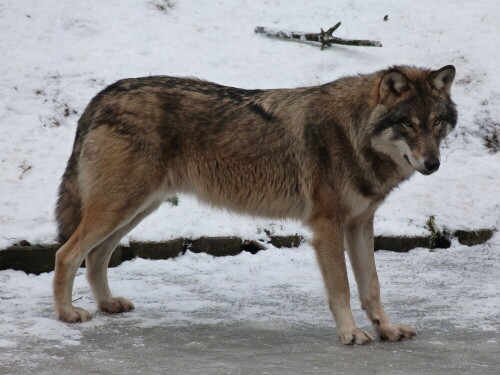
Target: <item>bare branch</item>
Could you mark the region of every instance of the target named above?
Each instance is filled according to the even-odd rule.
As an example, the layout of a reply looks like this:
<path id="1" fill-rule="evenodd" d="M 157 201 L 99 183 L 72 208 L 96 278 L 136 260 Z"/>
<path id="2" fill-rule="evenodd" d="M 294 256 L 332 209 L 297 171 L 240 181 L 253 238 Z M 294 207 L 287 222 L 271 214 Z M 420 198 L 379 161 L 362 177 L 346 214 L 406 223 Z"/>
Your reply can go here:
<path id="1" fill-rule="evenodd" d="M 259 26 L 254 29 L 254 32 L 258 34 L 263 34 L 267 36 L 289 40 L 295 40 L 301 42 L 319 42 L 322 50 L 324 47 L 331 46 L 331 44 L 337 44 L 355 46 L 365 46 L 382 47 L 382 42 L 370 40 L 360 40 L 346 39 L 332 36 L 333 32 L 337 30 L 341 24 L 339 21 L 338 23 L 326 31 L 326 32 L 321 29 L 320 33 L 309 33 L 297 31 L 290 31 L 280 30 L 272 28 Z"/>

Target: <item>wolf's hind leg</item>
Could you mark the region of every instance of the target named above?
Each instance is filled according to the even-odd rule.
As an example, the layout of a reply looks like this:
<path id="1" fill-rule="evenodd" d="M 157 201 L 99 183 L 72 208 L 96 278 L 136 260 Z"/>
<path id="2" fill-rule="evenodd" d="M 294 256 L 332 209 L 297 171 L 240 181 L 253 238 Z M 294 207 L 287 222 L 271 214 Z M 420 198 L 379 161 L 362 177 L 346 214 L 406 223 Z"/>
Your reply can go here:
<path id="1" fill-rule="evenodd" d="M 81 229 L 79 227 L 65 244 L 57 251 L 56 256 L 55 274 L 53 282 L 55 306 L 60 320 L 71 323 L 87 321 L 91 319 L 91 315 L 85 310 L 72 305 L 72 292 L 75 275 L 85 256 L 85 251 L 82 247 L 80 236 Z"/>
<path id="2" fill-rule="evenodd" d="M 89 313 L 72 305 L 71 298 L 73 283 L 77 270 L 84 259 L 88 257 L 89 280 L 101 308 L 110 311 L 131 309 L 133 305 L 124 299 L 113 299 L 107 281 L 107 265 L 112 252 L 124 234 L 140 221 L 142 214 L 151 212 L 163 195 L 163 191 L 173 182 L 165 178 L 166 170 L 171 167 L 161 160 L 161 146 L 155 137 L 146 130 L 143 132 L 136 129 L 134 124 L 125 121 L 121 126 L 107 126 L 101 123 L 90 130 L 82 141 L 81 150 L 78 162 L 77 181 L 81 204 L 81 216 L 80 223 L 68 242 L 57 253 L 54 280 L 54 294 L 56 309 L 61 320 L 69 322 L 85 321 L 90 319 Z M 127 135 L 122 130 L 131 131 Z"/>
<path id="3" fill-rule="evenodd" d="M 111 294 L 108 287 L 106 271 L 111 254 L 121 238 L 126 233 L 144 217 L 144 212 L 151 213 L 152 203 L 149 204 L 150 210 L 143 210 L 138 214 L 139 207 L 145 202 L 151 193 L 146 191 L 136 191 L 132 205 L 118 196 L 107 200 L 95 201 L 85 206 L 82 210 L 82 220 L 71 237 L 56 254 L 56 263 L 53 286 L 56 311 L 62 321 L 73 323 L 86 321 L 91 319 L 91 315 L 83 309 L 73 306 L 71 301 L 74 278 L 79 267 L 92 250 L 95 249 L 94 255 L 89 257 L 90 278 L 91 285 L 97 292 L 97 300 L 104 304 L 106 300 L 110 301 Z M 131 309 L 133 305 L 124 299 L 117 299 L 113 302 L 120 304 L 120 309 Z M 108 310 L 114 309 L 107 305 Z"/>
<path id="4" fill-rule="evenodd" d="M 101 310 L 111 313 L 127 312 L 134 309 L 133 303 L 122 297 L 113 297 L 108 284 L 107 271 L 110 258 L 122 236 L 114 234 L 96 247 L 85 258 L 87 274 L 87 278 L 93 292 L 95 300 Z"/>
<path id="5" fill-rule="evenodd" d="M 117 230 L 102 243 L 95 248 L 87 255 L 86 259 L 87 277 L 95 298 L 100 310 L 110 313 L 128 312 L 134 309 L 134 303 L 123 297 L 113 297 L 109 287 L 107 273 L 109 261 L 113 252 L 121 239 L 136 226 L 139 222 L 153 211 L 156 210 L 161 203 L 159 202 L 153 204 L 146 209 L 135 216 L 128 224 Z"/>
<path id="6" fill-rule="evenodd" d="M 71 323 L 87 321 L 91 319 L 91 315 L 85 310 L 72 305 L 72 292 L 74 280 L 78 269 L 89 252 L 95 247 L 106 239 L 115 229 L 120 224 L 116 221 L 106 221 L 106 215 L 97 214 L 98 210 L 94 209 L 85 211 L 77 228 L 66 243 L 57 251 L 56 256 L 55 272 L 53 282 L 55 306 L 60 320 Z"/>

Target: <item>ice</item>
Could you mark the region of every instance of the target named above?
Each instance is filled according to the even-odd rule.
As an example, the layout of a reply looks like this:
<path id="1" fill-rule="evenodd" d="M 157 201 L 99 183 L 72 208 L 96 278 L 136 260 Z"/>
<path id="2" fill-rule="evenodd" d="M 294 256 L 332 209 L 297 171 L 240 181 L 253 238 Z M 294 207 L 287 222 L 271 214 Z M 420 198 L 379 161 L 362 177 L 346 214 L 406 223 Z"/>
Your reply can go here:
<path id="1" fill-rule="evenodd" d="M 114 293 L 131 299 L 136 304 L 136 311 L 111 316 L 97 311 L 85 279 L 84 270 L 80 270 L 75 281 L 74 303 L 94 313 L 93 321 L 71 325 L 57 321 L 53 311 L 50 284 L 53 272 L 36 276 L 17 271 L 0 271 L 0 348 L 0 369 L 28 374 L 63 374 L 66 367 L 54 370 L 62 360 L 70 369 L 107 368 L 129 373 L 131 367 L 152 375 L 160 367 L 176 369 L 173 373 L 196 373 L 203 362 L 207 373 L 218 373 L 224 369 L 247 369 L 251 374 L 250 364 L 272 373 L 286 373 L 287 366 L 293 365 L 307 373 L 315 373 L 306 363 L 315 363 L 319 369 L 341 369 L 345 360 L 361 373 L 370 373 L 369 353 L 377 354 L 376 364 L 392 363 L 397 374 L 413 373 L 393 358 L 403 356 L 405 362 L 426 366 L 436 374 L 444 368 L 467 368 L 493 374 L 498 355 L 500 296 L 500 254 L 498 250 L 500 239 L 498 234 L 487 244 L 469 247 L 454 242 L 451 248 L 434 251 L 415 249 L 406 254 L 382 251 L 376 253 L 383 300 L 390 318 L 412 325 L 418 332 L 414 340 L 400 344 L 375 343 L 371 350 L 348 352 L 337 341 L 333 320 L 327 306 L 324 288 L 312 248 L 307 243 L 296 249 L 272 249 L 255 254 L 243 253 L 237 256 L 217 258 L 204 254 L 187 253 L 176 259 L 155 261 L 136 259 L 109 270 L 110 284 Z M 359 306 L 353 275 L 349 272 L 354 317 L 361 328 L 371 330 L 368 319 Z M 22 353 L 30 353 L 30 363 L 37 368 L 31 371 Z M 364 362 L 356 362 L 354 354 L 359 352 Z M 423 364 L 421 355 L 432 359 Z M 90 352 L 92 356 L 77 354 Z"/>

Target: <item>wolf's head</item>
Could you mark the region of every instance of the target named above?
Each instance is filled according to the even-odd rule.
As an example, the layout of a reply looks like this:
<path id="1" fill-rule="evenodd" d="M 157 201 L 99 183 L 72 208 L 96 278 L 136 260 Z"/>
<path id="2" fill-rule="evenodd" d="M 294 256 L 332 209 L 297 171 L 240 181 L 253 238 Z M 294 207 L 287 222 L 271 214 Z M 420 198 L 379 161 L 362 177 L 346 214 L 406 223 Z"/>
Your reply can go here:
<path id="1" fill-rule="evenodd" d="M 455 127 L 457 120 L 457 113 L 453 102 L 450 96 L 450 90 L 455 74 L 455 68 L 450 65 L 434 71 L 405 66 L 395 67 L 379 73 L 380 77 L 377 89 L 377 104 L 370 117 L 371 138 L 372 146 L 378 151 L 389 155 L 400 167 L 405 173 L 410 174 L 415 170 L 427 175 L 436 171 L 440 167 L 439 151 L 440 141 Z"/>

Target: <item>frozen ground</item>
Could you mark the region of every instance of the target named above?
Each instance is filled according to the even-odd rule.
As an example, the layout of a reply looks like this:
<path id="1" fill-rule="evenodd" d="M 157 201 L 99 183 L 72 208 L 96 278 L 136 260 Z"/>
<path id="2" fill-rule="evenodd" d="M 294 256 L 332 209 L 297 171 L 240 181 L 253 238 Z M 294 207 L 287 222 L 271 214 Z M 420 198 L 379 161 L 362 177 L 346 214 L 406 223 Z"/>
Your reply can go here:
<path id="1" fill-rule="evenodd" d="M 402 2 L 313 0 L 292 2 L 283 0 L 202 2 L 194 0 L 78 1 L 52 0 L 48 2 L 24 0 L 0 3 L 0 150 L 0 250 L 24 239 L 32 243 L 52 243 L 55 238 L 54 208 L 59 180 L 71 150 L 77 119 L 90 99 L 102 88 L 120 78 L 160 74 L 198 77 L 228 85 L 250 88 L 292 87 L 325 83 L 343 75 L 369 72 L 395 64 L 412 64 L 437 68 L 449 64 L 456 65 L 457 75 L 453 95 L 459 109 L 459 125 L 444 146 L 440 172 L 428 177 L 416 176 L 391 195 L 376 217 L 376 233 L 381 234 L 422 234 L 427 217 L 435 214 L 437 226 L 454 229 L 496 228 L 500 223 L 500 155 L 486 148 L 484 139 L 500 127 L 498 107 L 500 80 L 498 69 L 500 50 L 491 44 L 500 31 L 500 7 L 492 0 L 461 1 L 433 0 Z M 277 234 L 309 234 L 295 222 L 256 220 L 201 206 L 189 197 L 181 197 L 179 207 L 164 206 L 123 240 L 161 240 L 176 237 L 231 235 L 254 239 L 263 228 L 272 230 Z M 343 22 L 336 35 L 347 38 L 370 38 L 382 41 L 383 48 L 370 48 L 335 46 L 324 51 L 315 46 L 269 39 L 252 33 L 256 25 L 296 30 L 314 31 L 332 26 L 338 21 Z"/>
<path id="2" fill-rule="evenodd" d="M 344 347 L 337 340 L 333 321 L 326 305 L 325 293 L 312 249 L 306 244 L 295 250 L 273 249 L 253 255 L 245 253 L 232 257 L 214 258 L 204 254 L 187 254 L 175 259 L 164 261 L 133 260 L 109 271 L 111 286 L 116 294 L 128 297 L 135 302 L 137 309 L 130 313 L 111 316 L 97 312 L 91 322 L 73 325 L 57 322 L 53 312 L 50 285 L 52 273 L 36 276 L 14 271 L 0 271 L 0 374 L 133 374 L 252 374 L 256 373 L 285 374 L 343 373 L 354 374 L 497 374 L 500 363 L 499 329 L 500 311 L 500 254 L 498 250 L 500 239 L 498 234 L 485 245 L 468 247 L 453 243 L 452 248 L 433 252 L 418 248 L 406 254 L 378 251 L 376 257 L 386 309 L 393 320 L 411 324 L 417 331 L 417 337 L 410 341 L 391 344 L 378 341 L 369 347 Z M 92 311 L 95 307 L 82 269 L 75 282 L 75 303 Z M 357 292 L 352 284 L 352 297 L 355 319 L 361 327 L 371 328 L 357 301 Z"/>

